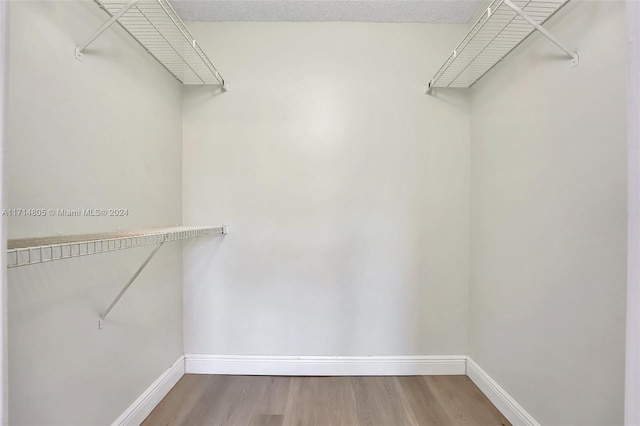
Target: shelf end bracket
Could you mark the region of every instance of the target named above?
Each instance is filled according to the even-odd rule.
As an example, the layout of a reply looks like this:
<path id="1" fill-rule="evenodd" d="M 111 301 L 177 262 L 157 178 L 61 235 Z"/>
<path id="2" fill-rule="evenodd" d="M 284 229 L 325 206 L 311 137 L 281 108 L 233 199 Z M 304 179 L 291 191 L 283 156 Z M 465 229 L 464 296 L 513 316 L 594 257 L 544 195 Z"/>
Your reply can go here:
<path id="1" fill-rule="evenodd" d="M 570 50 L 554 36 L 550 33 L 541 25 L 533 19 L 528 15 L 521 9 L 510 0 L 504 0 L 504 4 L 505 4 L 510 8 L 517 14 L 531 25 L 565 53 L 570 59 L 571 57 L 572 66 L 576 67 L 579 63 L 579 57 L 577 53 Z"/>
<path id="2" fill-rule="evenodd" d="M 425 94 L 431 95 L 433 91 L 433 87 L 434 81 L 433 79 L 429 81 L 429 83 L 425 85 Z"/>
<path id="3" fill-rule="evenodd" d="M 75 47 L 75 56 L 77 60 L 82 60 L 83 53 L 85 49 L 103 33 L 110 27 L 115 23 L 130 9 L 137 4 L 141 0 L 129 0 L 126 4 L 107 21 L 93 34 L 83 43 Z"/>

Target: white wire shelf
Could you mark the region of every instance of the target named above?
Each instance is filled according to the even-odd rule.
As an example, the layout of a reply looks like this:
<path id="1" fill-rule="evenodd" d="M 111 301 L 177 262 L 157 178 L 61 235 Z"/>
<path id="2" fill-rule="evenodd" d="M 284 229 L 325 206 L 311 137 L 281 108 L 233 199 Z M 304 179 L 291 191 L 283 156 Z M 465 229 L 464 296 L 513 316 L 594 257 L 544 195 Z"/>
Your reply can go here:
<path id="1" fill-rule="evenodd" d="M 182 84 L 220 84 L 225 90 L 227 86 L 224 79 L 197 43 L 181 19 L 167 0 L 93 0 L 110 15 L 111 19 L 100 28 L 84 43 L 76 47 L 76 55 L 80 60 L 86 48 L 98 37 L 116 21 Z"/>
<path id="2" fill-rule="evenodd" d="M 541 26 L 545 22 L 570 0 L 494 0 L 453 51 L 428 84 L 428 93 L 433 88 L 441 87 L 466 88 L 471 86 L 481 78 L 514 49 L 536 30 L 541 32 L 562 50 L 576 63 L 578 59 L 577 54 L 567 49 Z"/>
<path id="3" fill-rule="evenodd" d="M 151 245 L 172 241 L 216 235 L 226 234 L 226 227 L 176 226 L 124 232 L 89 234 L 8 240 L 7 247 L 7 267 L 12 268 L 102 253 Z"/>

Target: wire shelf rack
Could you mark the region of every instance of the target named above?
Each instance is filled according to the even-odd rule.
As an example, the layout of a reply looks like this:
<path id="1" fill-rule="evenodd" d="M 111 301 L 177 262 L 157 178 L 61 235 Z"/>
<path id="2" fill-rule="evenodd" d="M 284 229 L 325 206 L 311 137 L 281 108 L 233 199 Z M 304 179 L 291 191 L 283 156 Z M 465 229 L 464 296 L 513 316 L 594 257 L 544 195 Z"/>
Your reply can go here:
<path id="1" fill-rule="evenodd" d="M 184 84 L 220 84 L 223 88 L 227 87 L 224 79 L 203 51 L 173 8 L 168 0 L 93 0 L 112 17 L 102 28 L 85 43 L 76 48 L 76 57 L 81 58 L 84 50 L 92 42 L 105 30 L 116 21 L 180 82 Z"/>
<path id="2" fill-rule="evenodd" d="M 145 246 L 186 239 L 226 234 L 227 227 L 177 226 L 125 232 L 75 235 L 38 238 L 18 239 L 8 240 L 7 249 L 7 267 L 12 268 L 96 254 Z"/>
<path id="3" fill-rule="evenodd" d="M 514 49 L 536 30 L 541 31 L 577 62 L 577 55 L 567 51 L 558 41 L 540 26 L 565 5 L 570 0 L 494 0 L 453 51 L 428 84 L 428 90 L 437 87 L 467 88 L 471 86 L 481 78 Z"/>

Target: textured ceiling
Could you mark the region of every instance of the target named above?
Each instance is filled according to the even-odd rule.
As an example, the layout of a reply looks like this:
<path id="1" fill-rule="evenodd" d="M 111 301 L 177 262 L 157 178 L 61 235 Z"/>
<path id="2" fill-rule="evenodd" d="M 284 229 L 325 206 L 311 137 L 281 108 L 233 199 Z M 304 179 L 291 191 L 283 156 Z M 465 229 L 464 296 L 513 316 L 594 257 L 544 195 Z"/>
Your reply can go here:
<path id="1" fill-rule="evenodd" d="M 415 0 L 411 1 L 401 0 L 171 0 L 174 7 L 184 20 L 217 22 L 232 21 L 301 22 L 328 22 L 341 21 L 364 22 L 416 23 L 437 23 L 458 24 L 467 23 L 475 14 L 483 0 Z"/>

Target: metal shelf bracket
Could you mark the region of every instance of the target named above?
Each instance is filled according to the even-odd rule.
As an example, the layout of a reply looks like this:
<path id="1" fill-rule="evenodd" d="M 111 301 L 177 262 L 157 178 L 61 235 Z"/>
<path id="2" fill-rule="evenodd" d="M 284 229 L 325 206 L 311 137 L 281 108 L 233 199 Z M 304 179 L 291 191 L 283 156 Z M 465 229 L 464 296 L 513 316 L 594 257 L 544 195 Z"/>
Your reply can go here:
<path id="1" fill-rule="evenodd" d="M 435 88 L 468 88 L 472 86 L 499 63 L 534 32 L 539 32 L 549 40 L 567 56 L 574 67 L 579 64 L 579 56 L 543 27 L 547 20 L 571 0 L 493 0 L 490 5 L 481 15 L 425 86 L 425 93 L 433 94 Z"/>
<path id="2" fill-rule="evenodd" d="M 432 95 L 434 80 L 432 80 L 434 79 L 430 80 L 428 84 L 426 85 L 425 89 L 425 93 L 430 95 L 431 93 Z"/>
<path id="3" fill-rule="evenodd" d="M 579 57 L 577 53 L 571 51 L 562 43 L 554 36 L 550 33 L 541 25 L 533 19 L 528 15 L 521 9 L 510 0 L 504 0 L 504 4 L 505 4 L 542 34 L 564 52 L 571 60 L 574 67 L 579 64 Z"/>
<path id="4" fill-rule="evenodd" d="M 224 225 L 219 227 L 203 226 L 173 226 L 134 231 L 90 234 L 64 235 L 59 235 L 52 237 L 39 237 L 8 240 L 6 256 L 7 260 L 7 268 L 15 268 L 92 255 L 145 246 L 157 245 L 129 280 L 112 302 L 99 317 L 98 328 L 103 329 L 104 321 L 107 316 L 159 250 L 165 242 L 177 241 L 215 235 L 227 235 L 229 226 Z"/>
<path id="5" fill-rule="evenodd" d="M 109 313 L 122 297 L 129 288 L 152 259 L 163 245 L 165 242 L 163 239 L 149 255 L 134 274 L 132 276 L 116 297 L 99 318 L 98 324 L 98 328 L 101 330 L 104 326 L 104 320 Z"/>
<path id="6" fill-rule="evenodd" d="M 228 91 L 228 84 L 221 75 L 196 41 L 185 24 L 172 6 L 169 0 L 93 0 L 103 11 L 109 15 L 109 19 L 92 34 L 86 41 L 75 48 L 75 57 L 81 61 L 86 48 L 90 45 L 108 29 L 116 23 L 134 39 L 149 54 L 157 61 L 182 84 L 207 85 L 219 85 L 224 92 Z"/>
<path id="7" fill-rule="evenodd" d="M 162 228 L 129 236 L 125 234 L 119 237 L 115 237 L 110 234 L 92 234 L 97 240 L 84 240 L 82 235 L 74 237 L 77 241 L 52 245 L 28 246 L 33 240 L 28 239 L 22 240 L 9 240 L 10 249 L 8 253 L 12 254 L 13 260 L 8 267 L 15 267 L 92 254 L 130 248 L 152 245 L 157 245 L 132 276 L 112 302 L 99 317 L 98 326 L 99 330 L 104 329 L 104 320 L 164 244 L 168 242 L 213 235 L 228 235 L 228 225 L 223 225 L 219 227 L 190 227 L 186 226 Z M 14 244 L 26 246 L 23 248 L 10 248 Z M 28 262 L 24 259 L 28 253 Z M 57 252 L 54 247 L 60 247 Z M 47 258 L 46 252 L 51 252 Z M 45 238 L 45 242 L 51 238 Z M 77 247 L 74 251 L 72 247 Z"/>
<path id="8" fill-rule="evenodd" d="M 126 4 L 107 21 L 90 37 L 83 43 L 77 46 L 75 50 L 75 58 L 82 61 L 83 51 L 94 41 L 103 33 L 115 23 L 130 9 L 137 4 L 141 0 L 129 0 Z"/>

